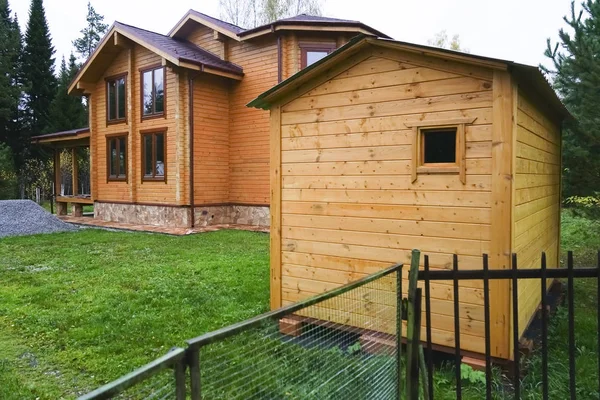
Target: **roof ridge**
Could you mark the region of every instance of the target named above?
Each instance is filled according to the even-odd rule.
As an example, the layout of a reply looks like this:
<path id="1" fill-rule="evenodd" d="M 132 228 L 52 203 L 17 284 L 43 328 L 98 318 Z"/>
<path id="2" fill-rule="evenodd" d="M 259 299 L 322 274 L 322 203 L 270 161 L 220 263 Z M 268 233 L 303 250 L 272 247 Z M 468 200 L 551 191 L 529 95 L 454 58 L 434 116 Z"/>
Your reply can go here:
<path id="1" fill-rule="evenodd" d="M 166 35 L 153 31 L 143 28 L 138 27 L 133 25 L 128 24 L 118 21 L 115 20 L 114 24 L 117 25 L 122 25 L 126 27 L 137 29 L 143 31 L 161 36 L 167 38 L 171 38 L 170 36 Z"/>

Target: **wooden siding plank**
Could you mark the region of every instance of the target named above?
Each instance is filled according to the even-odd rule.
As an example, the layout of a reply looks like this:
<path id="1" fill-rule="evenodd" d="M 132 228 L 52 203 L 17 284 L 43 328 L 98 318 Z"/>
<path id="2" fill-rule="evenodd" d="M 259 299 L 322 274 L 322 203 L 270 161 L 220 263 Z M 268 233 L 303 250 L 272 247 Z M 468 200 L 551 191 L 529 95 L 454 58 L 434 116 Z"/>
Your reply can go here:
<path id="1" fill-rule="evenodd" d="M 510 269 L 511 239 L 512 161 L 513 117 L 513 88 L 510 74 L 506 72 L 494 71 L 493 92 L 493 117 L 492 178 L 492 188 L 491 202 L 492 230 L 490 258 L 490 267 L 494 269 Z M 498 280 L 490 283 L 491 300 L 492 306 L 490 311 L 491 323 L 491 336 L 492 356 L 510 359 L 510 307 L 509 286 L 506 280 Z"/>

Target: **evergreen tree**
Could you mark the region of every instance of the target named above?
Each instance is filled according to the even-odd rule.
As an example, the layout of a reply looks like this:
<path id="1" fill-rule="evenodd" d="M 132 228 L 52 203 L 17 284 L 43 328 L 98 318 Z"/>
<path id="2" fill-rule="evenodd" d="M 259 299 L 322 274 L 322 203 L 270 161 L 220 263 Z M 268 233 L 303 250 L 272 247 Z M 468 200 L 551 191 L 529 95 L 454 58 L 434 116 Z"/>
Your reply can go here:
<path id="1" fill-rule="evenodd" d="M 544 69 L 553 76 L 553 84 L 565 104 L 574 116 L 575 120 L 566 122 L 563 132 L 563 196 L 568 197 L 575 195 L 580 196 L 596 195 L 600 190 L 600 160 L 597 156 L 600 152 L 600 87 L 600 64 L 598 60 L 600 56 L 600 0 L 586 0 L 582 5 L 582 10 L 577 13 L 572 1 L 570 15 L 565 17 L 565 21 L 572 30 L 570 33 L 563 29 L 559 30 L 559 42 L 553 48 L 549 39 L 546 54 L 553 62 L 554 70 Z"/>
<path id="2" fill-rule="evenodd" d="M 0 48 L 0 142 L 4 142 L 13 148 L 18 140 L 19 126 L 19 112 L 21 107 L 22 91 L 22 83 L 20 78 L 22 45 L 22 38 L 17 19 L 11 17 L 11 11 L 7 0 L 0 0 L 0 41 L 3 45 Z"/>
<path id="3" fill-rule="evenodd" d="M 108 29 L 108 25 L 103 23 L 104 19 L 103 15 L 97 13 L 89 1 L 88 4 L 88 13 L 86 18 L 88 26 L 81 30 L 82 37 L 73 41 L 73 45 L 82 59 L 85 60 L 89 58 L 97 46 L 101 39 Z"/>
<path id="4" fill-rule="evenodd" d="M 68 68 L 63 56 L 60 68 L 56 95 L 50 107 L 50 126 L 49 130 L 55 132 L 85 127 L 87 124 L 87 113 L 80 96 L 72 96 L 68 94 L 68 87 L 78 70 L 75 56 L 71 54 Z"/>
<path id="5" fill-rule="evenodd" d="M 50 105 L 55 97 L 56 89 L 56 79 L 54 75 L 54 51 L 43 5 L 43 0 L 32 0 L 29 15 L 29 19 L 25 36 L 25 45 L 23 53 L 23 76 L 25 83 L 25 128 L 20 138 L 23 148 L 21 152 L 21 157 L 27 157 L 30 152 L 30 136 L 47 132 L 50 124 Z"/>

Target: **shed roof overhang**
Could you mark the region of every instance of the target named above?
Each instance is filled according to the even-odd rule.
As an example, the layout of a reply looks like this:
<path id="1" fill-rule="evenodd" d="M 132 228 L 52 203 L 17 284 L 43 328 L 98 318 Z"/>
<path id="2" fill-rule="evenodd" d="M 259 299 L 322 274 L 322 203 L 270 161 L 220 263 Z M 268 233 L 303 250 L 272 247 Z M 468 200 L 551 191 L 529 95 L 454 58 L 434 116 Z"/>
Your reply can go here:
<path id="1" fill-rule="evenodd" d="M 174 66 L 226 77 L 231 79 L 240 80 L 244 77 L 243 70 L 239 66 L 221 60 L 216 56 L 188 42 L 175 42 L 182 45 L 187 53 L 194 50 L 206 53 L 196 57 L 184 54 L 177 54 L 179 49 L 172 49 L 148 39 L 148 37 L 136 34 L 136 32 L 144 32 L 148 35 L 155 35 L 162 39 L 176 41 L 172 38 L 117 22 L 115 22 L 94 51 L 78 72 L 69 87 L 69 94 L 85 95 L 90 93 L 93 86 L 101 77 L 123 48 L 128 48 L 135 44 L 139 45 L 162 57 L 164 65 L 169 64 Z M 206 60 L 201 60 L 203 55 Z"/>
<path id="2" fill-rule="evenodd" d="M 81 129 L 76 129 L 35 136 L 31 138 L 31 143 L 38 144 L 56 148 L 74 147 L 83 146 L 89 146 L 90 138 L 90 128 L 79 128 Z"/>
<path id="3" fill-rule="evenodd" d="M 272 105 L 277 104 L 283 99 L 291 96 L 295 90 L 299 94 L 302 87 L 307 85 L 310 81 L 362 50 L 369 47 L 381 47 L 414 53 L 474 65 L 491 69 L 509 71 L 520 86 L 529 93 L 533 93 L 544 101 L 562 120 L 572 118 L 571 114 L 563 104 L 538 67 L 516 63 L 511 61 L 481 56 L 433 47 L 386 39 L 361 36 L 357 36 L 343 46 L 339 48 L 326 57 L 304 69 L 263 93 L 249 103 L 249 107 L 264 109 L 270 109 Z"/>

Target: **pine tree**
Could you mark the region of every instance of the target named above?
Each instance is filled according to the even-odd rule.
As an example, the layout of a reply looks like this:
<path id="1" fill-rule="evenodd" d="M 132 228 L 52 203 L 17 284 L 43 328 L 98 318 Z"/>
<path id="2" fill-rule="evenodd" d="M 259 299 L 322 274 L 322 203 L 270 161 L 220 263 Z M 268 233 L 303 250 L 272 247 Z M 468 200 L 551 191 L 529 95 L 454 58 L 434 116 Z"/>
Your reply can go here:
<path id="1" fill-rule="evenodd" d="M 549 39 L 546 54 L 553 62 L 554 70 L 545 69 L 553 78 L 553 84 L 575 119 L 567 122 L 563 131 L 563 196 L 568 197 L 575 195 L 580 196 L 596 195 L 600 190 L 600 160 L 597 156 L 600 152 L 600 89 L 600 64 L 597 59 L 600 55 L 600 0 L 586 0 L 582 5 L 583 9 L 577 13 L 575 9 L 575 3 L 571 2 L 571 13 L 564 20 L 572 30 L 572 34 L 563 29 L 559 30 L 559 42 L 553 47 Z"/>
<path id="2" fill-rule="evenodd" d="M 71 54 L 68 68 L 63 56 L 60 68 L 56 95 L 50 107 L 50 130 L 54 132 L 85 127 L 87 124 L 87 113 L 80 96 L 72 96 L 68 94 L 68 87 L 78 70 L 75 56 Z"/>
<path id="3" fill-rule="evenodd" d="M 88 59 L 96 48 L 102 37 L 106 32 L 108 28 L 108 25 L 103 23 L 104 19 L 103 15 L 97 13 L 89 1 L 88 4 L 88 13 L 86 18 L 88 26 L 81 30 L 82 37 L 72 41 L 76 51 L 80 56 L 84 60 Z"/>
<path id="4" fill-rule="evenodd" d="M 32 0 L 29 13 L 29 19 L 25 36 L 25 47 L 23 53 L 23 77 L 25 85 L 25 122 L 26 126 L 20 138 L 24 148 L 21 155 L 27 157 L 30 152 L 30 136 L 47 132 L 50 124 L 50 105 L 56 94 L 56 79 L 54 75 L 54 51 L 43 5 L 43 0 Z"/>

